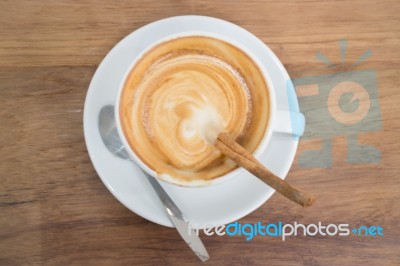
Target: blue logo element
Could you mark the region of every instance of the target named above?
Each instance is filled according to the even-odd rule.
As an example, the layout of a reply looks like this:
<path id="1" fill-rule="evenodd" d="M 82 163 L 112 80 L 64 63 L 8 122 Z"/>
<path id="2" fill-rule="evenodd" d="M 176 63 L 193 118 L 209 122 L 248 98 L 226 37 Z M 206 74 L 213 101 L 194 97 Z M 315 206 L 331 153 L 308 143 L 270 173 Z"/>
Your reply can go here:
<path id="1" fill-rule="evenodd" d="M 365 226 L 361 226 L 357 229 L 358 228 L 355 228 L 351 231 L 358 236 L 383 236 L 383 228 L 379 225 L 375 226 L 368 226 L 370 227 Z"/>
<path id="2" fill-rule="evenodd" d="M 381 130 L 381 117 L 378 98 L 376 75 L 375 70 L 358 70 L 344 71 L 347 44 L 347 40 L 340 40 L 339 45 L 341 53 L 341 65 L 339 66 L 331 62 L 321 51 L 316 54 L 317 59 L 331 69 L 338 70 L 334 73 L 322 75 L 297 78 L 287 82 L 287 88 L 289 100 L 289 107 L 296 109 L 297 106 L 291 106 L 291 99 L 295 91 L 299 100 L 300 110 L 306 117 L 306 126 L 302 140 L 319 140 L 321 144 L 320 150 L 307 150 L 300 153 L 298 162 L 300 167 L 307 168 L 327 168 L 332 167 L 332 138 L 345 135 L 347 143 L 347 163 L 380 163 L 381 156 L 380 152 L 376 147 L 359 142 L 359 134 Z M 372 55 L 372 51 L 367 49 L 351 67 L 355 67 Z"/>

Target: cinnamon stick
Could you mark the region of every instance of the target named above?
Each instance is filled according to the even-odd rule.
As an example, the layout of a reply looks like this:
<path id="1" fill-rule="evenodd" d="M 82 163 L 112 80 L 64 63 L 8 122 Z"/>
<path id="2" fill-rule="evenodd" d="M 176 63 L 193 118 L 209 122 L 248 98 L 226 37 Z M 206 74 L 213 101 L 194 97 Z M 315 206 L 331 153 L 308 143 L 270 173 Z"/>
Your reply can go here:
<path id="1" fill-rule="evenodd" d="M 263 181 L 282 195 L 296 203 L 304 207 L 312 206 L 316 198 L 312 195 L 302 191 L 290 185 L 285 181 L 276 176 L 272 173 L 262 164 L 258 160 L 254 158 L 252 154 L 232 139 L 225 133 L 220 133 L 216 141 L 215 145 L 221 152 L 254 175 L 261 179 Z"/>

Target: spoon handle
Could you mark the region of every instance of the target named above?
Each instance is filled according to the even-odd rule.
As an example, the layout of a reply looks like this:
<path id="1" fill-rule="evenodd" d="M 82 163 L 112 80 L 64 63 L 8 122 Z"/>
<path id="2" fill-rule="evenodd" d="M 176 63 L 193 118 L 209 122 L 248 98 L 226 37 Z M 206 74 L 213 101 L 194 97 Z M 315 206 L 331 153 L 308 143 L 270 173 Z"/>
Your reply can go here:
<path id="1" fill-rule="evenodd" d="M 175 226 L 177 230 L 183 239 L 193 251 L 203 262 L 209 259 L 208 253 L 204 245 L 194 229 L 190 228 L 189 222 L 184 216 L 184 215 L 155 178 L 145 173 L 148 180 L 154 189 L 165 208 L 168 215 Z"/>

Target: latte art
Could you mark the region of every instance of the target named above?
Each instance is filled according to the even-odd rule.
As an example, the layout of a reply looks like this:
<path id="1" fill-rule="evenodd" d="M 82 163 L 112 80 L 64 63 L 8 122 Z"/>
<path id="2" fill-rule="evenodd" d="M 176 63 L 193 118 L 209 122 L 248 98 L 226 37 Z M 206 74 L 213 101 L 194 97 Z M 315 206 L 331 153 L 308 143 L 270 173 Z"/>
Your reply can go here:
<path id="1" fill-rule="evenodd" d="M 237 167 L 232 161 L 221 154 L 213 145 L 219 133 L 226 132 L 253 152 L 262 137 L 266 127 L 266 122 L 254 120 L 268 114 L 266 82 L 261 83 L 259 70 L 249 58 L 242 51 L 222 41 L 206 37 L 194 36 L 175 39 L 157 46 L 144 55 L 134 68 L 127 80 L 122 94 L 120 112 L 124 133 L 131 147 L 144 163 L 162 176 L 168 176 L 168 179 L 205 180 L 220 176 Z M 256 83 L 265 91 L 261 93 L 255 87 Z M 245 65 L 237 65 L 242 61 L 247 61 Z M 245 76 L 246 71 L 254 76 Z M 259 112 L 265 110 L 265 115 Z M 259 100 L 254 97 L 261 96 Z"/>

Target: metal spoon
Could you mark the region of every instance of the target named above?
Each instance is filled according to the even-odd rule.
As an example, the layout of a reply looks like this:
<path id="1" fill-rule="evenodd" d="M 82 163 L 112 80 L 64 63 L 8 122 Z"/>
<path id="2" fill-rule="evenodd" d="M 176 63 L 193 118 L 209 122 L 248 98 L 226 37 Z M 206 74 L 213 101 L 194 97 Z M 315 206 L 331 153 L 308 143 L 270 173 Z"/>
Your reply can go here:
<path id="1" fill-rule="evenodd" d="M 145 175 L 157 194 L 172 222 L 183 239 L 200 259 L 203 261 L 209 260 L 209 256 L 207 251 L 198 235 L 196 234 L 195 230 L 189 227 L 189 221 L 185 218 L 183 214 L 155 178 L 144 172 Z M 130 158 L 122 143 L 117 131 L 115 123 L 114 110 L 114 106 L 108 105 L 102 108 L 99 114 L 98 126 L 102 140 L 109 152 L 122 159 L 130 161 Z"/>

